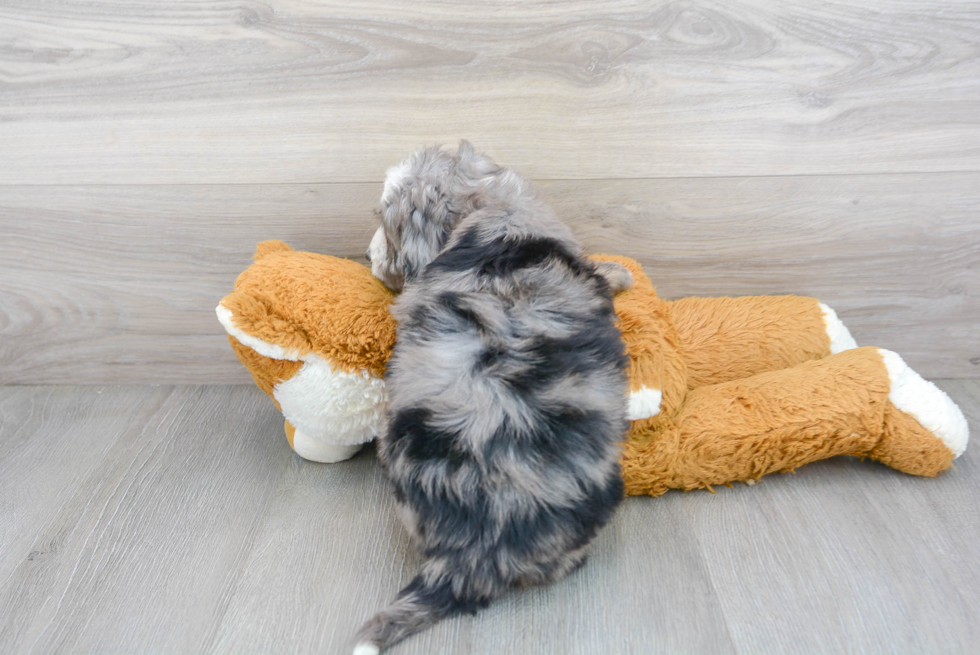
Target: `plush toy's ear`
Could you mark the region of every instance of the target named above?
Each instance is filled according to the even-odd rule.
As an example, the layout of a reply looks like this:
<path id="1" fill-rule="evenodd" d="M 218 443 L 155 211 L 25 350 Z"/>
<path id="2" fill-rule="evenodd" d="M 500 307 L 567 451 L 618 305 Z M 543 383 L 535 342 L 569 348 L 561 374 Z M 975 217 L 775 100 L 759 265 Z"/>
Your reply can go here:
<path id="1" fill-rule="evenodd" d="M 333 366 L 351 374 L 366 369 L 380 377 L 384 372 L 395 338 L 395 324 L 387 308 L 393 297 L 365 266 L 349 260 L 306 252 L 296 252 L 281 242 L 260 243 L 256 253 L 258 260 L 239 275 L 233 292 L 224 298 L 217 309 L 218 316 L 230 335 L 267 357 L 297 361 L 311 354 L 328 359 Z"/>
<path id="2" fill-rule="evenodd" d="M 273 253 L 285 251 L 292 251 L 292 248 L 284 242 L 277 240 L 268 240 L 258 244 L 253 260 L 257 261 Z"/>

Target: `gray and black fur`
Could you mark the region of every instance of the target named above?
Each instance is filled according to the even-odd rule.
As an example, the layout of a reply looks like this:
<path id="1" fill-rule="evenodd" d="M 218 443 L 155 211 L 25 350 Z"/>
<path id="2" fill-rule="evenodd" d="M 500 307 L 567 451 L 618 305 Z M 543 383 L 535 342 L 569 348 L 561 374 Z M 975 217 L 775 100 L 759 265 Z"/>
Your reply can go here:
<path id="1" fill-rule="evenodd" d="M 616 264 L 598 267 L 584 256 L 581 245 L 520 175 L 499 167 L 463 142 L 456 153 L 435 148 L 419 151 L 389 173 L 381 205 L 382 223 L 369 251 L 373 273 L 394 289 L 405 288 L 392 309 L 399 326 L 397 343 L 386 373 L 389 401 L 387 430 L 380 440 L 379 453 L 393 487 L 401 517 L 424 555 L 420 572 L 392 603 L 360 629 L 357 653 L 375 653 L 448 616 L 463 612 L 474 613 L 510 586 L 552 583 L 584 563 L 589 543 L 614 512 L 623 495 L 619 445 L 626 431 L 626 351 L 614 322 L 613 293 L 632 284 L 630 272 Z"/>

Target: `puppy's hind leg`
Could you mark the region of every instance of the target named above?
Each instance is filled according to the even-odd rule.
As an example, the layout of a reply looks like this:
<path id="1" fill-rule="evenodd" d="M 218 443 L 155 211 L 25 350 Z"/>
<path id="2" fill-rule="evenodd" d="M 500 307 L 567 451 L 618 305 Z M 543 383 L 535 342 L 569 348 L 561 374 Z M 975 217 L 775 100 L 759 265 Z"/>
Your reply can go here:
<path id="1" fill-rule="evenodd" d="M 590 544 L 586 545 L 572 551 L 562 554 L 555 559 L 546 563 L 540 563 L 533 570 L 526 572 L 516 581 L 515 586 L 526 588 L 541 585 L 548 585 L 558 581 L 582 567 L 586 564 L 590 550 Z"/>
<path id="2" fill-rule="evenodd" d="M 600 261 L 595 263 L 596 272 L 606 280 L 609 285 L 611 290 L 614 295 L 632 287 L 634 281 L 632 273 L 623 265 L 612 261 Z"/>

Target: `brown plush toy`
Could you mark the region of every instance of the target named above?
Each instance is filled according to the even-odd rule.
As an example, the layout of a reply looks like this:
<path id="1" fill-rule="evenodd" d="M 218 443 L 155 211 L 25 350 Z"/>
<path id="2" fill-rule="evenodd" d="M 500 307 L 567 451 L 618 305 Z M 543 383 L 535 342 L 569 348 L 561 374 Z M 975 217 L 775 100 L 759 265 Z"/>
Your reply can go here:
<path id="1" fill-rule="evenodd" d="M 622 459 L 627 493 L 658 495 L 671 488 L 689 490 L 740 481 L 753 482 L 769 472 L 792 470 L 807 463 L 840 454 L 872 458 L 909 474 L 935 476 L 966 449 L 969 428 L 961 411 L 943 392 L 908 368 L 896 353 L 876 348 L 859 348 L 831 309 L 811 297 L 688 298 L 671 302 L 660 299 L 639 265 L 628 258 L 600 256 L 595 259 L 617 261 L 633 271 L 635 285 L 614 299 L 619 325 L 630 357 L 628 417 L 632 421 Z M 237 279 L 235 291 L 222 300 L 216 311 L 239 358 L 283 412 L 290 445 L 304 458 L 331 462 L 349 458 L 382 427 L 385 399 L 382 375 L 395 340 L 395 324 L 386 308 L 394 296 L 361 265 L 333 257 L 293 251 L 276 241 L 259 244 L 254 264 Z"/>

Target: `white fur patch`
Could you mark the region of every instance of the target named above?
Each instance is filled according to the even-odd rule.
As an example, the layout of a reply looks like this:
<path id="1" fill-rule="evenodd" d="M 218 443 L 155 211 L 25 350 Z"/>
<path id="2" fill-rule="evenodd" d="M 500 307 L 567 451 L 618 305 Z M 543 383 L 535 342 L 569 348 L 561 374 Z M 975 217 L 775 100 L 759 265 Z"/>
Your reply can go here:
<path id="1" fill-rule="evenodd" d="M 382 203 L 389 201 L 391 195 L 397 187 L 401 185 L 405 178 L 409 176 L 411 171 L 411 159 L 406 159 L 397 165 L 391 167 L 387 170 L 383 193 L 381 199 Z"/>
<path id="2" fill-rule="evenodd" d="M 352 457 L 362 449 L 363 444 L 351 445 L 337 445 L 326 443 L 320 440 L 314 439 L 295 429 L 293 439 L 293 450 L 304 459 L 321 463 L 334 463 L 346 460 Z"/>
<path id="3" fill-rule="evenodd" d="M 369 245 L 368 252 L 373 275 L 378 279 L 382 279 L 381 274 L 387 265 L 388 253 L 387 242 L 383 227 L 379 227 L 375 233 Z"/>
<path id="4" fill-rule="evenodd" d="M 510 188 L 514 193 L 520 194 L 526 192 L 527 181 L 514 171 L 509 169 L 503 169 L 499 174 L 487 176 L 483 181 L 487 186 L 492 187 Z"/>
<path id="5" fill-rule="evenodd" d="M 244 345 L 254 350 L 263 356 L 275 359 L 291 361 L 299 361 L 302 357 L 298 351 L 286 349 L 278 345 L 269 343 L 246 333 L 234 325 L 232 311 L 220 304 L 216 308 L 217 318 L 228 333 Z"/>
<path id="6" fill-rule="evenodd" d="M 830 345 L 831 353 L 834 354 L 847 350 L 857 348 L 856 342 L 846 327 L 840 320 L 834 310 L 822 302 L 817 304 L 822 311 L 827 333 L 830 339 Z"/>
<path id="7" fill-rule="evenodd" d="M 356 646 L 353 652 L 353 655 L 379 655 L 380 651 L 376 645 L 369 643 L 361 643 Z"/>
<path id="8" fill-rule="evenodd" d="M 958 406 L 941 390 L 932 383 L 923 379 L 903 361 L 897 353 L 883 349 L 878 349 L 885 363 L 891 385 L 889 400 L 898 408 L 914 417 L 921 425 L 943 441 L 957 458 L 964 452 L 968 444 L 969 432 L 967 420 Z"/>
<path id="9" fill-rule="evenodd" d="M 632 421 L 650 418 L 659 414 L 662 397 L 662 392 L 658 389 L 643 386 L 638 390 L 629 394 L 627 414 L 627 419 Z"/>
<path id="10" fill-rule="evenodd" d="M 365 370 L 351 374 L 336 369 L 325 358 L 313 354 L 302 357 L 303 365 L 295 375 L 273 387 L 273 394 L 281 407 L 285 418 L 300 432 L 313 440 L 320 440 L 330 445 L 352 445 L 365 443 L 375 437 L 384 424 L 384 413 L 387 400 L 384 380 Z"/>

